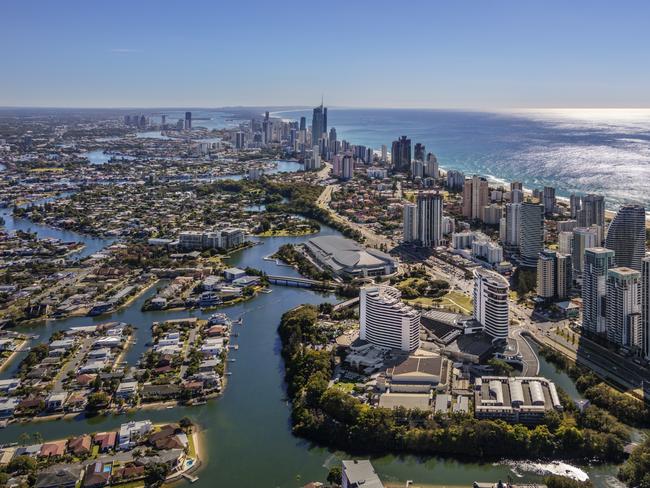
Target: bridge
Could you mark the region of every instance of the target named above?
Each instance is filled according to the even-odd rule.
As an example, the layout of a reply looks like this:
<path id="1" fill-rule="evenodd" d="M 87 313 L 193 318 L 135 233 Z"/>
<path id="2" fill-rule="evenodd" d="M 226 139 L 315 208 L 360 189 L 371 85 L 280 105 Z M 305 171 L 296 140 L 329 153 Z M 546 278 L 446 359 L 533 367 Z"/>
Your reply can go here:
<path id="1" fill-rule="evenodd" d="M 349 299 L 349 300 L 338 303 L 333 307 L 333 311 L 337 311 L 351 306 L 357 304 L 359 301 L 359 297 L 354 297 L 356 298 Z"/>
<path id="2" fill-rule="evenodd" d="M 273 284 L 287 286 L 291 286 L 309 288 L 313 288 L 330 289 L 337 288 L 340 284 L 332 281 L 316 280 L 300 277 L 296 277 L 272 275 L 267 275 L 268 281 Z"/>

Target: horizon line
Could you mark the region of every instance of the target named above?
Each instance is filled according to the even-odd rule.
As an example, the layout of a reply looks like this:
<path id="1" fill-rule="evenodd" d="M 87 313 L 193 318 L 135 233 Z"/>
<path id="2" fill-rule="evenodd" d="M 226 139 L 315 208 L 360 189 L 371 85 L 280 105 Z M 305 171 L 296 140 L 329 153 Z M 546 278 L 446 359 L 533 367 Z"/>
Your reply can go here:
<path id="1" fill-rule="evenodd" d="M 39 105 L 0 105 L 0 110 L 13 109 L 51 109 L 74 110 L 202 110 L 245 109 L 268 109 L 275 112 L 301 110 L 308 110 L 316 107 L 311 105 L 236 105 L 204 106 L 192 105 L 182 106 L 178 105 L 172 106 L 157 105 L 145 106 L 85 106 Z M 571 106 L 533 107 L 529 106 L 515 107 L 446 107 L 442 106 L 434 107 L 390 106 L 364 106 L 342 105 L 328 105 L 327 109 L 370 110 L 438 110 L 461 111 L 481 111 L 485 112 L 494 111 L 539 110 L 630 110 L 645 111 L 650 110 L 650 106 L 635 107 L 627 106 Z"/>

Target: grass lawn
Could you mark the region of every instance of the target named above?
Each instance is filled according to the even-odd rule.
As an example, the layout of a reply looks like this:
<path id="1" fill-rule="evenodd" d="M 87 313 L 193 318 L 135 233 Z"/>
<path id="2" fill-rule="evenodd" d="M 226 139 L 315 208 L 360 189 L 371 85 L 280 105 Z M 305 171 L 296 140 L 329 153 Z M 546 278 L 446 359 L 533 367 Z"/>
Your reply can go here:
<path id="1" fill-rule="evenodd" d="M 338 382 L 333 385 L 334 388 L 337 388 L 347 393 L 351 393 L 354 389 L 355 383 L 349 382 Z"/>
<path id="2" fill-rule="evenodd" d="M 404 303 L 405 302 L 412 305 L 417 305 L 424 308 L 430 308 L 434 306 L 434 304 L 438 305 L 437 304 L 432 298 L 428 297 L 419 297 L 415 299 L 404 299 Z"/>
<path id="3" fill-rule="evenodd" d="M 191 433 L 187 435 L 189 447 L 188 448 L 188 457 L 192 458 L 196 458 L 196 450 L 194 442 L 194 437 Z"/>
<path id="4" fill-rule="evenodd" d="M 473 306 L 472 299 L 468 296 L 456 291 L 451 291 L 442 297 L 442 299 L 440 302 L 440 306 L 447 309 L 457 311 L 461 313 L 467 314 L 471 314 L 473 311 Z"/>
<path id="5" fill-rule="evenodd" d="M 93 444 L 91 455 L 92 458 L 96 458 L 98 455 L 100 446 L 96 444 L 94 446 Z"/>

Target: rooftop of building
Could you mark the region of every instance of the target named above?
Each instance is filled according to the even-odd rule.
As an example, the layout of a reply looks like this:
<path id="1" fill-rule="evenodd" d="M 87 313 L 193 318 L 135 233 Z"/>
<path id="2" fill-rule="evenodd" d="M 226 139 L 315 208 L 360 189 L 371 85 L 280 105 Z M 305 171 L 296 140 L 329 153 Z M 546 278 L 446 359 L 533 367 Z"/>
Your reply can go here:
<path id="1" fill-rule="evenodd" d="M 384 266 L 388 264 L 394 265 L 394 259 L 387 254 L 377 250 L 364 248 L 355 241 L 338 236 L 332 236 L 315 237 L 307 241 L 307 245 L 316 250 L 321 257 L 329 260 L 328 264 L 336 270 L 336 268 L 371 267 Z"/>

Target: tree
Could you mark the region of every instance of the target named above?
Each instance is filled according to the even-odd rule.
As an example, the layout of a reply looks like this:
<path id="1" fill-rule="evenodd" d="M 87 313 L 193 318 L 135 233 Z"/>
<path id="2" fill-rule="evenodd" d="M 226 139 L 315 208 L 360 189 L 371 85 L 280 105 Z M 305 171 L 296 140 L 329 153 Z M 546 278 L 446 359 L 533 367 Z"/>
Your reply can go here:
<path id="1" fill-rule="evenodd" d="M 326 479 L 329 484 L 330 482 L 330 485 L 341 485 L 342 481 L 342 471 L 340 466 L 333 466 L 329 471 Z"/>
<path id="2" fill-rule="evenodd" d="M 38 465 L 37 461 L 29 456 L 22 455 L 18 456 L 11 460 L 7 466 L 7 472 L 13 473 L 21 475 L 25 475 L 35 471 Z"/>
<path id="3" fill-rule="evenodd" d="M 511 365 L 502 360 L 496 359 L 491 359 L 488 361 L 488 365 L 493 368 L 496 375 L 503 376 L 509 376 L 513 373 L 514 369 Z"/>
<path id="4" fill-rule="evenodd" d="M 650 438 L 646 438 L 644 442 L 635 448 L 628 459 L 620 469 L 618 476 L 623 481 L 629 486 L 636 486 L 640 488 L 650 488 Z"/>
<path id="5" fill-rule="evenodd" d="M 182 429 L 190 432 L 193 426 L 193 422 L 188 417 L 184 417 L 180 420 L 179 424 Z"/>
<path id="6" fill-rule="evenodd" d="M 150 487 L 155 488 L 160 487 L 164 483 L 166 478 L 169 473 L 169 466 L 164 463 L 150 463 L 145 468 L 145 476 L 144 480 L 145 484 L 145 487 Z"/>
<path id="7" fill-rule="evenodd" d="M 91 393 L 88 397 L 87 408 L 91 411 L 96 411 L 108 405 L 110 398 L 104 391 L 98 391 L 100 392 Z"/>

